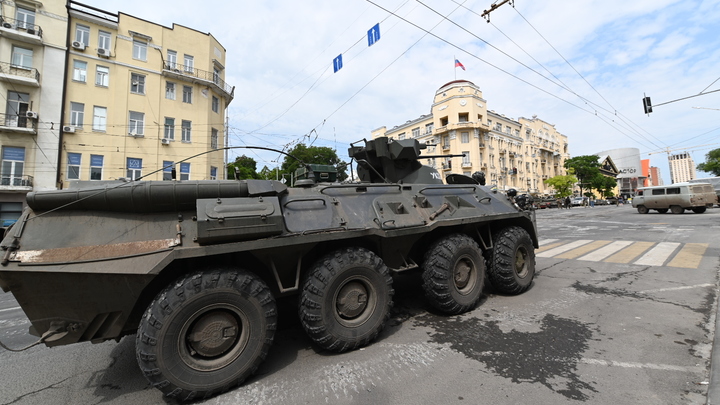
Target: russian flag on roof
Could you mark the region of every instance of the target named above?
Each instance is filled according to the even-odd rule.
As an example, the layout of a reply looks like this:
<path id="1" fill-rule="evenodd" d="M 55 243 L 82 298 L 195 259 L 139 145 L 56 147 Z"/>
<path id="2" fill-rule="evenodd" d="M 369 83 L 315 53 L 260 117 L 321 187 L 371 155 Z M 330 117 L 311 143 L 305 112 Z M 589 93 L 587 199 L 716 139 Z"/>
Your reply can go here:
<path id="1" fill-rule="evenodd" d="M 466 70 L 464 66 L 459 60 L 455 59 L 455 67 L 459 67 L 463 69 L 464 70 Z"/>

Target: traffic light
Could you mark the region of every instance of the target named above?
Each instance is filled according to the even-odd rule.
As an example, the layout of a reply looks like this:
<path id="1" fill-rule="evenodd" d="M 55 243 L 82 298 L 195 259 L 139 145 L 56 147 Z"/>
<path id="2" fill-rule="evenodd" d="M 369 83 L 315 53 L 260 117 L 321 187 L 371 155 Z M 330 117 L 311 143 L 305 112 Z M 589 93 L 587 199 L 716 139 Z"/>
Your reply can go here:
<path id="1" fill-rule="evenodd" d="M 650 97 L 644 97 L 643 99 L 643 103 L 644 111 L 646 114 L 652 113 L 652 106 Z"/>

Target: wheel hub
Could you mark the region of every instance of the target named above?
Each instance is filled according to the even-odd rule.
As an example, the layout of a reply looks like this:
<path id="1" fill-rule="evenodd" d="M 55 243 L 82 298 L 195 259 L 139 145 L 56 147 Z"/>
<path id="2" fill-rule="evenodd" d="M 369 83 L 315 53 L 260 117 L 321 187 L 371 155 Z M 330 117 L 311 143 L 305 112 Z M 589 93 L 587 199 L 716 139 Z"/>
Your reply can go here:
<path id="1" fill-rule="evenodd" d="M 200 355 L 206 357 L 213 357 L 218 356 L 224 353 L 233 346 L 238 336 L 239 326 L 237 320 L 230 314 L 224 311 L 212 311 L 201 317 L 192 327 L 188 334 L 188 342 L 191 350 Z"/>
<path id="2" fill-rule="evenodd" d="M 368 300 L 368 294 L 367 290 L 363 284 L 357 281 L 353 281 L 343 286 L 339 292 L 337 297 L 336 306 L 339 315 L 346 319 L 351 319 L 356 317 L 363 313 L 367 306 Z"/>
<path id="3" fill-rule="evenodd" d="M 470 279 L 470 275 L 472 270 L 472 266 L 468 265 L 466 261 L 462 260 L 457 265 L 455 269 L 454 275 L 454 279 L 456 286 L 460 289 L 467 287 Z"/>
<path id="4" fill-rule="evenodd" d="M 522 247 L 517 249 L 515 256 L 515 270 L 518 276 L 522 278 L 526 276 L 528 271 L 526 266 L 527 256 L 527 251 Z"/>

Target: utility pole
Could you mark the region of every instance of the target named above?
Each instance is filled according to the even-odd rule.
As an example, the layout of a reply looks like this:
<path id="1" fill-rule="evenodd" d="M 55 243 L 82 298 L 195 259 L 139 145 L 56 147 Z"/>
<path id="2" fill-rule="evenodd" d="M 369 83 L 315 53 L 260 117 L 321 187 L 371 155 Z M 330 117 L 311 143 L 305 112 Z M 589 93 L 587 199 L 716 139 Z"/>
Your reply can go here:
<path id="1" fill-rule="evenodd" d="M 514 8 L 514 0 L 503 0 L 499 3 L 494 3 L 491 5 L 489 10 L 484 10 L 482 14 L 481 13 L 481 17 L 485 18 L 488 23 L 490 23 L 490 13 L 498 8 L 504 4 L 509 2 Z"/>

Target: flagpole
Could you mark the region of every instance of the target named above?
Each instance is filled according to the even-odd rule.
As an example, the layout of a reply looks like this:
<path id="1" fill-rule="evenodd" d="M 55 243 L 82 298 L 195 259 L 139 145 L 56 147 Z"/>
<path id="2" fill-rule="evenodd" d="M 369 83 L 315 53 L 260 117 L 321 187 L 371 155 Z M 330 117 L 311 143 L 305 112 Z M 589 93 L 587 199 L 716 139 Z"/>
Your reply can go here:
<path id="1" fill-rule="evenodd" d="M 454 80 L 457 80 L 457 68 L 455 62 L 456 59 L 454 55 L 453 57 L 454 74 Z"/>

